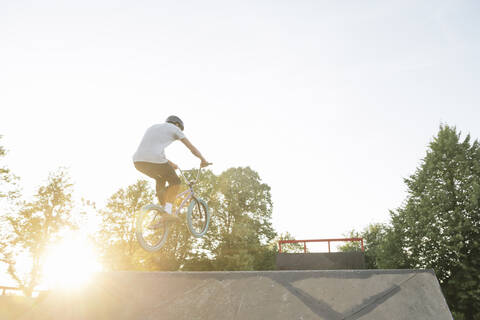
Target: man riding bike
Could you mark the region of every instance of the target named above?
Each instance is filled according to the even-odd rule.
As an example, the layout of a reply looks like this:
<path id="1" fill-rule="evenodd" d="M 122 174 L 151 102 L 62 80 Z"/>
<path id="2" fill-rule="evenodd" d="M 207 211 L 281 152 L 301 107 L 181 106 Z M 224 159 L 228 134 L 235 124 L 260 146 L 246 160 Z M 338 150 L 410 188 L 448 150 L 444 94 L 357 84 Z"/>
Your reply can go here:
<path id="1" fill-rule="evenodd" d="M 174 219 L 176 218 L 171 216 L 174 199 L 178 193 L 181 182 L 175 171 L 178 167 L 176 164 L 166 158 L 165 153 L 165 148 L 176 140 L 180 140 L 193 154 L 201 160 L 200 167 L 205 167 L 211 164 L 202 155 L 185 136 L 183 132 L 184 128 L 183 122 L 179 117 L 172 115 L 167 118 L 165 123 L 160 124 L 156 124 L 147 129 L 137 150 L 133 156 L 134 165 L 137 170 L 156 180 L 156 195 L 165 212 Z M 168 187 L 165 189 L 166 182 L 168 182 Z"/>

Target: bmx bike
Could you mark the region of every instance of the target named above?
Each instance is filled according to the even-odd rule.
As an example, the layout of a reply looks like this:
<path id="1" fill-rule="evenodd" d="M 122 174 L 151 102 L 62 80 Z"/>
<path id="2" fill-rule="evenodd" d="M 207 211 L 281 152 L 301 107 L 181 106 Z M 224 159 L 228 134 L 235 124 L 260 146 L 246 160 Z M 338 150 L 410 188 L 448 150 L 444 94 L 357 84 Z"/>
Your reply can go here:
<path id="1" fill-rule="evenodd" d="M 172 221 L 171 217 L 160 205 L 150 204 L 143 207 L 137 217 L 136 224 L 136 237 L 141 247 L 148 252 L 155 252 L 162 248 L 168 238 L 169 225 Z M 210 220 L 210 216 L 207 204 L 204 200 L 197 197 L 193 188 L 198 181 L 201 170 L 199 167 L 195 180 L 189 181 L 185 176 L 183 171 L 179 169 L 180 174 L 188 188 L 176 196 L 175 203 L 181 202 L 175 210 L 172 209 L 172 216 L 178 217 L 186 213 L 186 221 L 188 229 L 192 235 L 198 238 L 202 237 L 207 232 Z M 189 203 L 188 208 L 185 207 Z"/>

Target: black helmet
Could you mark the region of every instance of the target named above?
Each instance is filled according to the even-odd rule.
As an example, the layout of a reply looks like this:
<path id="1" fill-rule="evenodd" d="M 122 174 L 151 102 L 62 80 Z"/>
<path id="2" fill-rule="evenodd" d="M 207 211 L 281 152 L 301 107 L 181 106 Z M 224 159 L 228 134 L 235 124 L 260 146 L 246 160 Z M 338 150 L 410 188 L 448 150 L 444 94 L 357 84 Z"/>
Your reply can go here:
<path id="1" fill-rule="evenodd" d="M 166 120 L 166 122 L 178 125 L 183 132 L 184 129 L 184 125 L 182 120 L 178 117 L 174 115 L 170 115 Z"/>

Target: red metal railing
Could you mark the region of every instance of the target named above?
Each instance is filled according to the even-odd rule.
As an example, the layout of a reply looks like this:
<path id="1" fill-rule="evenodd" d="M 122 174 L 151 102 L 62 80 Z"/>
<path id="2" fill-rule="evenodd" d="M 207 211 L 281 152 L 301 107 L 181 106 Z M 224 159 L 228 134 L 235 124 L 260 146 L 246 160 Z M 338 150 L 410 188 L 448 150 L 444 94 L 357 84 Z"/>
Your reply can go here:
<path id="1" fill-rule="evenodd" d="M 282 244 L 293 243 L 302 243 L 303 241 L 304 247 L 304 253 L 306 253 L 307 252 L 306 245 L 307 242 L 328 242 L 328 250 L 329 254 L 331 252 L 330 247 L 330 243 L 333 242 L 351 242 L 360 241 L 361 245 L 361 249 L 363 253 L 364 251 L 364 247 L 363 238 L 337 238 L 333 239 L 323 239 L 303 240 L 280 240 L 279 243 L 279 253 L 282 253 Z"/>

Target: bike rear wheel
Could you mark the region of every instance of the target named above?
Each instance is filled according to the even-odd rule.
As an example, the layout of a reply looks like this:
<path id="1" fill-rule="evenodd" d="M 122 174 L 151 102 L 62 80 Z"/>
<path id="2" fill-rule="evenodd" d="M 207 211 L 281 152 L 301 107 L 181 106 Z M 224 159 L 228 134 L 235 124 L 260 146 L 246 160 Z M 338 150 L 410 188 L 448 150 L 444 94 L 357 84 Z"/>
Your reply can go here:
<path id="1" fill-rule="evenodd" d="M 162 219 L 163 213 L 161 208 L 155 205 L 148 205 L 143 207 L 137 218 L 136 225 L 136 237 L 141 247 L 147 251 L 152 252 L 158 251 L 165 243 L 168 235 L 168 223 Z"/>
<path id="2" fill-rule="evenodd" d="M 190 203 L 187 214 L 187 224 L 188 228 L 192 235 L 199 238 L 203 236 L 207 232 L 209 224 L 210 218 L 208 207 L 205 201 L 201 199 L 194 197 Z"/>

